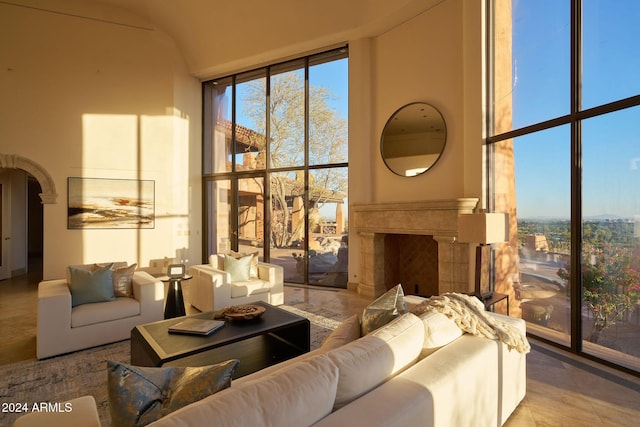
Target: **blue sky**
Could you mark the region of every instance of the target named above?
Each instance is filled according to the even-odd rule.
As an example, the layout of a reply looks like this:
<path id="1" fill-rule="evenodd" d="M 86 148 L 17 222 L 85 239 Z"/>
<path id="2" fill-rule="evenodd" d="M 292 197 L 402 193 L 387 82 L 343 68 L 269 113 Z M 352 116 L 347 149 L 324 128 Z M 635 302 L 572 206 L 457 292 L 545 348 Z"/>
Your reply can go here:
<path id="1" fill-rule="evenodd" d="M 332 92 L 336 99 L 329 101 L 329 106 L 335 110 L 343 118 L 348 119 L 348 59 L 333 61 L 310 67 L 310 86 L 319 86 L 327 88 Z M 252 128 L 256 128 L 255 124 L 243 114 L 243 106 L 239 104 L 237 112 L 237 122 L 242 125 Z M 242 85 L 238 85 L 238 99 L 242 99 Z"/>
<path id="2" fill-rule="evenodd" d="M 570 105 L 569 52 L 570 29 L 568 0 L 513 0 L 514 35 L 513 40 L 514 69 L 513 94 L 514 128 L 568 114 Z M 640 2 L 633 0 L 585 0 L 583 8 L 583 67 L 582 71 L 583 109 L 640 94 Z M 634 159 L 640 159 L 640 106 L 583 122 L 583 215 L 587 217 L 606 214 L 627 217 L 640 214 L 640 161 L 636 164 Z M 539 217 L 555 217 L 568 218 L 570 209 L 570 166 L 569 127 L 565 126 L 515 140 L 518 216 L 522 218 Z"/>

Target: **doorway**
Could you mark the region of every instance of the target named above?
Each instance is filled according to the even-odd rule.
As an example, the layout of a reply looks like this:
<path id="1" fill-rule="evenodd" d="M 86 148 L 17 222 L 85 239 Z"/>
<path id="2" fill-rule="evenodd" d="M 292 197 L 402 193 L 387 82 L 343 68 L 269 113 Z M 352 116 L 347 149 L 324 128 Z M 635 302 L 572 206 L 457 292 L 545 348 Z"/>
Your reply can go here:
<path id="1" fill-rule="evenodd" d="M 38 181 L 34 176 L 23 170 L 0 168 L 0 236 L 1 240 L 0 259 L 0 280 L 29 273 L 42 274 L 43 240 L 43 207 L 40 196 L 42 189 Z"/>

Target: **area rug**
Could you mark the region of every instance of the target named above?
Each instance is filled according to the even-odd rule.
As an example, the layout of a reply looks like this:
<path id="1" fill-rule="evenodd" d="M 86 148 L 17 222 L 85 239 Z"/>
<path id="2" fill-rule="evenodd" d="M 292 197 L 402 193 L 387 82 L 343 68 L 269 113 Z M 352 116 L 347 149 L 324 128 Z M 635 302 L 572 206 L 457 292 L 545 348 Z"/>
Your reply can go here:
<path id="1" fill-rule="evenodd" d="M 0 426 L 9 426 L 22 414 L 14 412 L 15 404 L 32 409 L 34 404 L 61 402 L 85 395 L 92 395 L 96 400 L 102 425 L 106 427 L 111 425 L 108 402 L 106 364 L 108 360 L 130 363 L 130 341 L 126 340 L 115 343 L 39 361 L 31 360 L 0 366 L 0 406 Z M 284 309 L 309 319 L 311 324 L 311 350 L 318 348 L 326 336 L 341 323 L 344 317 L 319 307 L 301 303 L 300 304 L 280 306 Z"/>

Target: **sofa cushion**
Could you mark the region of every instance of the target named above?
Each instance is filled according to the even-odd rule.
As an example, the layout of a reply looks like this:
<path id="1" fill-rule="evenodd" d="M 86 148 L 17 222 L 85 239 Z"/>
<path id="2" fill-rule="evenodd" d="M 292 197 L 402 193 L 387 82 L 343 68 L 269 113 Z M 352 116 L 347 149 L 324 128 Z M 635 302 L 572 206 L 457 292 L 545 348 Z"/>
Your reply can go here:
<path id="1" fill-rule="evenodd" d="M 253 256 L 249 256 L 243 257 L 237 259 L 231 256 L 227 255 L 224 259 L 224 263 L 223 270 L 229 273 L 231 277 L 231 282 L 246 281 L 250 280 L 250 275 L 251 263 Z"/>
<path id="2" fill-rule="evenodd" d="M 154 426 L 203 426 L 207 425 L 234 426 L 309 426 L 331 413 L 338 383 L 338 369 L 326 355 L 321 354 L 300 362 L 292 364 L 271 374 L 237 384 L 235 381 L 231 387 L 166 417 L 157 422 Z"/>
<path id="3" fill-rule="evenodd" d="M 416 362 L 421 352 L 424 339 L 424 329 L 423 322 L 416 316 L 410 313 L 406 313 L 370 334 L 327 353 L 330 359 L 338 366 L 340 376 L 334 409 L 338 409 L 367 392 Z"/>
<path id="4" fill-rule="evenodd" d="M 448 344 L 463 335 L 463 331 L 457 326 L 455 322 L 442 313 L 434 311 L 429 311 L 419 316 L 423 322 L 425 330 L 425 337 L 421 354 L 421 358 L 426 357 L 438 349 Z"/>
<path id="5" fill-rule="evenodd" d="M 118 297 L 113 301 L 79 305 L 73 308 L 71 315 L 71 328 L 78 327 L 131 317 L 139 315 L 141 310 L 139 302 L 132 298 L 122 297 Z"/>
<path id="6" fill-rule="evenodd" d="M 111 264 L 103 267 L 99 267 L 92 271 L 79 268 L 69 267 L 70 280 L 69 284 L 72 297 L 72 306 L 76 306 L 82 304 L 110 301 L 115 300 L 112 279 Z"/>
<path id="7" fill-rule="evenodd" d="M 269 282 L 259 279 L 250 279 L 250 280 L 234 282 L 231 283 L 231 297 L 233 298 L 244 297 L 257 294 L 269 292 L 271 286 Z"/>
<path id="8" fill-rule="evenodd" d="M 361 330 L 359 315 L 354 315 L 344 321 L 333 331 L 326 337 L 322 343 L 321 348 L 324 351 L 328 351 L 360 338 Z"/>
<path id="9" fill-rule="evenodd" d="M 158 368 L 138 367 L 112 361 L 108 361 L 108 382 L 109 402 L 112 421 L 112 426 L 137 426 L 146 425 L 184 406 L 202 399 L 230 386 L 231 382 L 231 376 L 238 364 L 238 360 L 231 360 L 219 364 L 201 367 L 168 367 Z"/>
<path id="10" fill-rule="evenodd" d="M 363 336 L 380 327 L 386 324 L 392 320 L 407 312 L 407 308 L 405 303 L 403 290 L 401 285 L 397 285 L 379 297 L 365 308 L 362 316 L 361 327 Z"/>

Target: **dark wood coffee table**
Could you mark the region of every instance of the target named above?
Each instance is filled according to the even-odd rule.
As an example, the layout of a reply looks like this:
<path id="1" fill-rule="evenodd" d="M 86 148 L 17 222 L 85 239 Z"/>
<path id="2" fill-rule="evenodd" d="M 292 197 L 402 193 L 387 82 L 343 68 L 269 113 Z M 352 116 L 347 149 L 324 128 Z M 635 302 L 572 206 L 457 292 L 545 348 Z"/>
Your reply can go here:
<path id="1" fill-rule="evenodd" d="M 266 310 L 259 318 L 248 321 L 227 320 L 225 326 L 208 336 L 169 334 L 168 327 L 185 319 L 185 316 L 136 326 L 131 332 L 131 364 L 139 366 L 203 366 L 217 363 L 232 359 L 241 360 L 233 378 L 238 378 L 266 367 L 310 351 L 310 323 L 308 319 L 262 302 L 258 302 L 253 304 L 264 306 Z M 213 312 L 208 312 L 187 317 L 205 318 L 209 319 L 213 318 Z"/>

